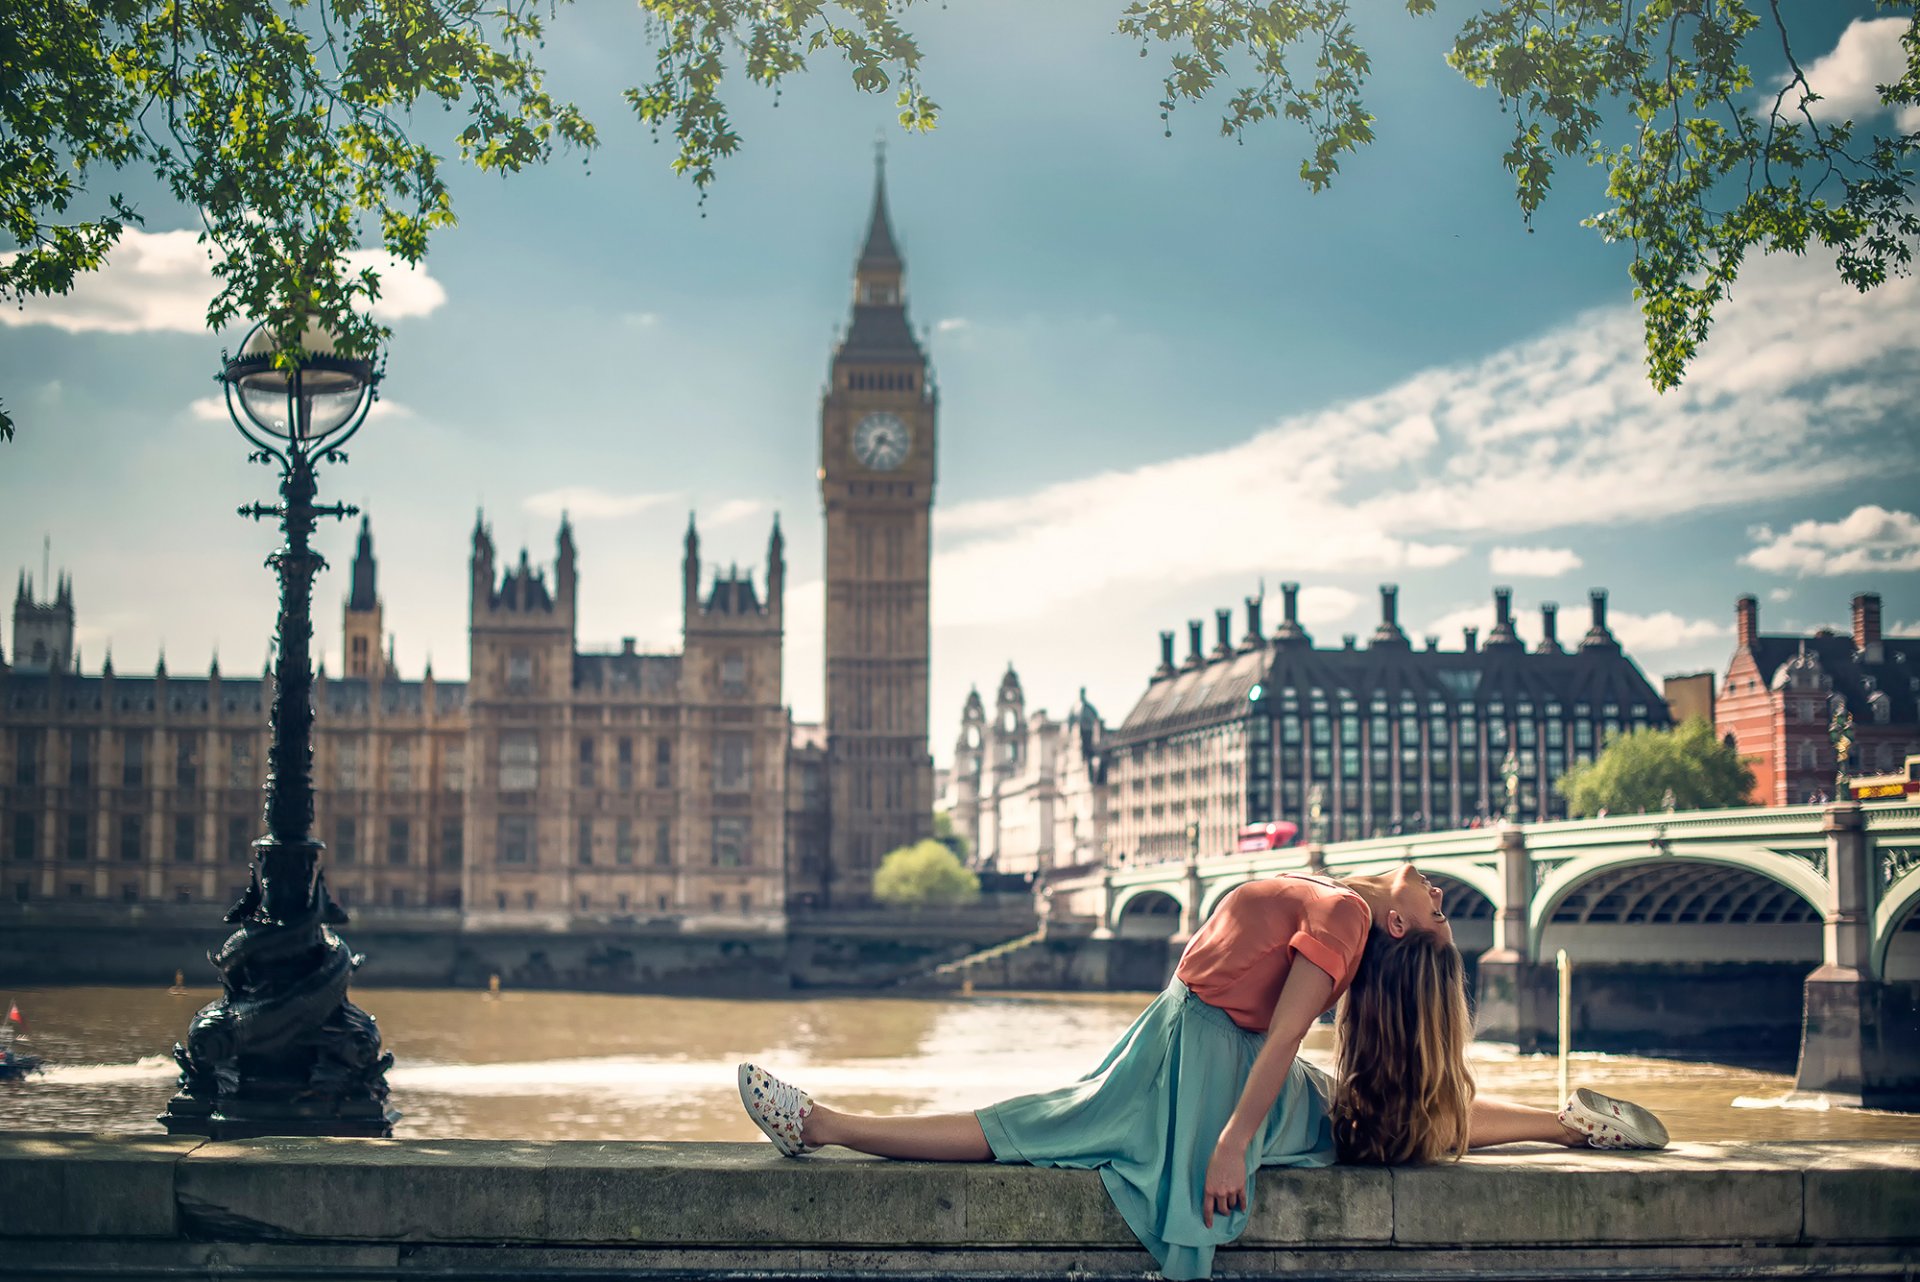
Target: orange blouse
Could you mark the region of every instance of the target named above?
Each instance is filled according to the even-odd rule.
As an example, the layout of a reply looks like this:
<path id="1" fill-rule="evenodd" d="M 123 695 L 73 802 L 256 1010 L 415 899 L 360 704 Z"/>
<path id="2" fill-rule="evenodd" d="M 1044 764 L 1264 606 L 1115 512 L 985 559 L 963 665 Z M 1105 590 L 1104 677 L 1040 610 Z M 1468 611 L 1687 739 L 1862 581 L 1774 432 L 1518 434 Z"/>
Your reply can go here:
<path id="1" fill-rule="evenodd" d="M 1295 873 L 1249 882 L 1231 890 L 1188 944 L 1174 973 L 1196 996 L 1231 1015 L 1236 1024 L 1251 1031 L 1266 1032 L 1296 953 L 1331 976 L 1335 984 L 1327 1009 L 1348 989 L 1372 923 L 1371 911 L 1360 894 L 1326 877 Z"/>

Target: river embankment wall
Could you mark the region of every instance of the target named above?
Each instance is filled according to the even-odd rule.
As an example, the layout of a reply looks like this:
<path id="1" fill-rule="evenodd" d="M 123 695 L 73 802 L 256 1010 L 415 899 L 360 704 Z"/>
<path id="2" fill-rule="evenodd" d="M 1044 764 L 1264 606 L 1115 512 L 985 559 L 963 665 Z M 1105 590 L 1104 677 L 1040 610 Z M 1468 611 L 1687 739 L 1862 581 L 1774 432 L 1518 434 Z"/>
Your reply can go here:
<path id="1" fill-rule="evenodd" d="M 189 1138 L 0 1134 L 0 1257 L 12 1279 L 246 1276 L 350 1279 L 657 1278 L 1140 1278 L 1152 1269 L 1092 1172 L 1012 1166 L 894 1162 L 835 1153 L 788 1161 L 762 1145 L 424 1140 L 264 1139 L 213 1144 Z M 1679 1144 L 1662 1153 L 1605 1153 L 1540 1147 L 1425 1167 L 1258 1172 L 1248 1231 L 1215 1259 L 1219 1277 L 1350 1280 L 1890 1278 L 1911 1279 L 1920 1268 L 1920 1144 L 1856 1143 Z"/>
<path id="2" fill-rule="evenodd" d="M 762 924 L 553 919 L 493 920 L 442 913 L 364 913 L 342 931 L 364 961 L 354 977 L 360 987 L 484 989 L 494 977 L 514 989 L 747 997 L 820 992 L 1156 991 L 1167 982 L 1179 955 L 1179 942 L 1155 937 L 1099 937 L 1063 929 L 939 974 L 936 968 L 1035 932 L 1032 913 L 996 905 L 980 911 L 916 914 L 821 914 Z M 1790 962 L 1606 962 L 1579 966 L 1575 971 L 1573 1025 L 1578 1049 L 1740 1057 L 1755 1064 L 1790 1064 L 1799 1046 L 1805 966 Z M 231 931 L 203 906 L 145 905 L 124 909 L 10 905 L 0 910 L 0 985 L 166 984 L 178 973 L 191 985 L 217 981 L 206 954 Z M 1468 957 L 1469 987 L 1475 992 L 1474 958 Z M 1533 981 L 1552 984 L 1545 969 Z"/>

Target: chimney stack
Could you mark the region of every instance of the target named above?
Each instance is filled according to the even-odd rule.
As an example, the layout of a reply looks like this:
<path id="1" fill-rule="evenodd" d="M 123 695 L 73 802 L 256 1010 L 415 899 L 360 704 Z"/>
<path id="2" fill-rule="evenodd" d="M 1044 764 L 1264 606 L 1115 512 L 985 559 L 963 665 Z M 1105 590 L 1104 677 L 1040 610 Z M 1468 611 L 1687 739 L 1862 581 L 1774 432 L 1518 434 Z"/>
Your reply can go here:
<path id="1" fill-rule="evenodd" d="M 1478 628 L 1471 626 L 1466 626 L 1463 630 L 1463 636 L 1464 652 L 1470 654 L 1478 652 Z"/>
<path id="2" fill-rule="evenodd" d="M 1231 637 L 1231 608 L 1218 608 L 1216 612 L 1216 644 L 1211 657 L 1218 658 L 1230 656 L 1233 652 Z"/>
<path id="3" fill-rule="evenodd" d="M 1536 649 L 1536 653 L 1563 653 L 1562 649 L 1557 639 L 1557 602 L 1542 602 L 1541 609 L 1543 634 L 1542 639 Z"/>
<path id="4" fill-rule="evenodd" d="M 1496 616 L 1495 622 L 1486 639 L 1487 650 L 1518 647 L 1522 644 L 1513 625 L 1511 609 L 1513 590 L 1509 587 L 1501 586 L 1494 589 Z"/>
<path id="5" fill-rule="evenodd" d="M 1264 643 L 1262 623 L 1262 596 L 1245 597 L 1247 632 L 1242 644 L 1249 649 Z"/>
<path id="6" fill-rule="evenodd" d="M 1406 636 L 1397 623 L 1397 585 L 1385 584 L 1380 586 L 1381 606 L 1381 621 L 1370 642 L 1370 646 L 1404 646 L 1408 644 Z"/>
<path id="7" fill-rule="evenodd" d="M 1283 596 L 1283 621 L 1276 631 L 1274 640 L 1284 643 L 1292 642 L 1310 644 L 1311 638 L 1300 625 L 1298 619 L 1298 605 L 1299 583 L 1287 582 L 1281 585 Z"/>
<path id="8" fill-rule="evenodd" d="M 1608 629 L 1606 616 L 1608 594 L 1606 589 L 1594 589 L 1590 591 L 1591 615 L 1591 624 L 1581 643 L 1581 649 L 1618 648 L 1616 640 Z"/>
<path id="9" fill-rule="evenodd" d="M 1758 636 L 1758 601 L 1753 595 L 1743 595 L 1736 601 L 1736 646 L 1741 649 L 1750 649 L 1756 644 Z"/>
<path id="10" fill-rule="evenodd" d="M 1155 674 L 1156 678 L 1172 674 L 1174 670 L 1173 657 L 1175 634 L 1171 631 L 1161 631 L 1159 635 L 1161 654 L 1160 664 Z"/>
<path id="11" fill-rule="evenodd" d="M 1202 663 L 1202 641 L 1203 625 L 1202 620 L 1188 620 L 1190 651 L 1183 667 L 1194 667 Z"/>
<path id="12" fill-rule="evenodd" d="M 1852 630 L 1855 649 L 1867 662 L 1882 662 L 1881 599 L 1877 593 L 1861 593 L 1852 597 Z"/>

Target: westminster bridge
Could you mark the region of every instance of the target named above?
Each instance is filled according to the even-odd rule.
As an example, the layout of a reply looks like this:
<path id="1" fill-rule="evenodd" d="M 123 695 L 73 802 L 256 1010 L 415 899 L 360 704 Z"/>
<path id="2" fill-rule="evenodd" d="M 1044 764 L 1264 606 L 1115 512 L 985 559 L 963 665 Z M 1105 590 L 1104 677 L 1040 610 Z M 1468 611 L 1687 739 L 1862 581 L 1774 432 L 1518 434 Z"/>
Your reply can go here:
<path id="1" fill-rule="evenodd" d="M 1920 804 L 1896 802 L 1673 812 L 1427 833 L 1116 867 L 1053 885 L 1054 917 L 1092 923 L 1097 937 L 1184 940 L 1235 886 L 1278 873 L 1317 869 L 1337 875 L 1382 872 L 1409 860 L 1441 888 L 1462 951 L 1475 960 L 1480 1034 L 1538 1050 L 1554 1044 L 1557 1008 L 1553 957 L 1565 949 L 1587 989 L 1580 1013 L 1593 1023 L 1638 1020 L 1687 1044 L 1678 1025 L 1778 1027 L 1784 1010 L 1802 1014 L 1798 1082 L 1802 1089 L 1920 1104 L 1920 819 Z"/>

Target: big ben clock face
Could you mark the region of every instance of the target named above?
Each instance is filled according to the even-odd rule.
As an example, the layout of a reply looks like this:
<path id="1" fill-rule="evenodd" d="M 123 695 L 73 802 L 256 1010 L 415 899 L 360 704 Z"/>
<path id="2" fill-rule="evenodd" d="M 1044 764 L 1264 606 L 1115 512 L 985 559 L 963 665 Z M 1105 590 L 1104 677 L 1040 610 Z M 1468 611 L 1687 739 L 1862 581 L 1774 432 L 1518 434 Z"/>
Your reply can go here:
<path id="1" fill-rule="evenodd" d="M 910 433 L 904 422 L 891 412 L 877 411 L 865 416 L 855 427 L 852 444 L 855 457 L 864 466 L 875 471 L 892 471 L 905 462 L 910 452 Z"/>

